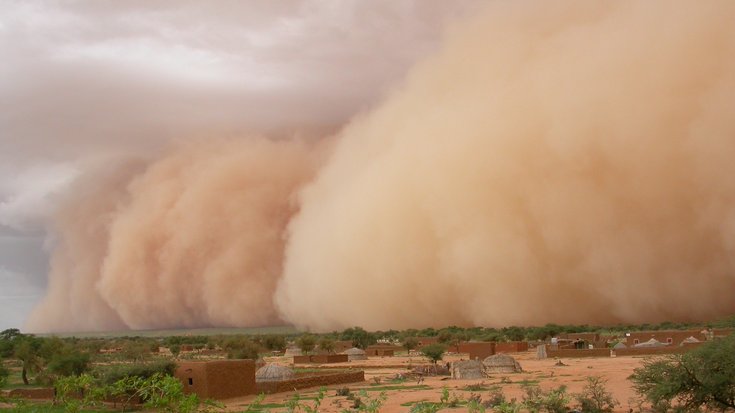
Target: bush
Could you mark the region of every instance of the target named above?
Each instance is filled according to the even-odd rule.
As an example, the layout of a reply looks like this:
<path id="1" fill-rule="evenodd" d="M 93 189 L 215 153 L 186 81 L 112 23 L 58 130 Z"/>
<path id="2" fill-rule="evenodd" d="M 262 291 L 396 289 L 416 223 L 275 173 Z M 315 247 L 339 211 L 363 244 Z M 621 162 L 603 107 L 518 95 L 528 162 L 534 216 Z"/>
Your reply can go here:
<path id="1" fill-rule="evenodd" d="M 9 371 L 3 364 L 3 362 L 1 358 L 0 360 L 0 388 L 4 387 L 7 383 L 7 379 L 9 375 Z"/>
<path id="2" fill-rule="evenodd" d="M 135 377 L 143 379 L 147 379 L 157 374 L 165 376 L 173 376 L 177 365 L 171 361 L 161 361 L 161 362 L 126 364 L 109 365 L 94 371 L 94 376 L 103 384 L 112 384 L 122 379 L 129 377 Z"/>
<path id="3" fill-rule="evenodd" d="M 735 409 L 735 334 L 726 338 L 709 342 L 685 354 L 644 360 L 643 367 L 636 369 L 630 378 L 633 382 L 635 391 L 642 396 L 653 405 L 664 405 L 676 402 L 684 410 L 696 410 L 703 407 L 715 410 Z"/>
<path id="4" fill-rule="evenodd" d="M 562 385 L 555 389 L 550 390 L 546 392 L 542 391 L 539 386 L 523 386 L 524 393 L 522 405 L 530 412 L 535 413 L 542 411 L 550 413 L 565 413 L 567 410 L 567 406 L 570 400 L 569 396 L 566 392 L 566 386 Z"/>
<path id="5" fill-rule="evenodd" d="M 89 354 L 76 352 L 64 354 L 58 354 L 52 357 L 47 367 L 48 371 L 59 376 L 78 376 L 87 371 L 89 367 L 90 358 Z"/>
<path id="6" fill-rule="evenodd" d="M 619 404 L 612 395 L 605 387 L 606 380 L 597 376 L 587 377 L 587 383 L 580 394 L 575 396 L 581 410 L 586 413 L 611 413 L 615 406 Z"/>

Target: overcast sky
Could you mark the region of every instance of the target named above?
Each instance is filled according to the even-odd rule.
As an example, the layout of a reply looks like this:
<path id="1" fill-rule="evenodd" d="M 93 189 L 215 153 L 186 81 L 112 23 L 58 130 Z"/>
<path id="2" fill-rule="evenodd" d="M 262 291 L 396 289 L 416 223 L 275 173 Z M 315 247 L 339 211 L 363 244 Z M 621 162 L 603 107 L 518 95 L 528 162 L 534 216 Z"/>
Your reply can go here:
<path id="1" fill-rule="evenodd" d="M 48 262 L 48 229 L 56 200 L 70 182 L 90 165 L 113 156 L 145 156 L 172 140 L 221 136 L 242 136 L 256 131 L 274 135 L 300 133 L 317 135 L 340 126 L 351 116 L 370 107 L 405 74 L 411 64 L 435 48 L 446 24 L 477 6 L 477 1 L 410 0 L 218 1 L 91 1 L 0 1 L 0 54 L 4 57 L 0 69 L 0 307 L 0 329 L 21 326 L 28 313 L 44 292 Z"/>

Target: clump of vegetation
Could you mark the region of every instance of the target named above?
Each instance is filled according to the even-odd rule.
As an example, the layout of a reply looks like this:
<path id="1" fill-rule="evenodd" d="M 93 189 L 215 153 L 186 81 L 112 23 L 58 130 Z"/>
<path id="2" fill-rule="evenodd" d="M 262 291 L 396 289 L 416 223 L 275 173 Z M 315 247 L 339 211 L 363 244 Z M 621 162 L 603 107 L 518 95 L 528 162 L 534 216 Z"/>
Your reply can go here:
<path id="1" fill-rule="evenodd" d="M 581 410 L 586 413 L 611 413 L 619 403 L 605 387 L 606 380 L 596 376 L 586 377 L 587 382 L 581 393 L 577 394 L 575 398 L 578 403 Z"/>
<path id="2" fill-rule="evenodd" d="M 560 386 L 555 389 L 544 391 L 537 385 L 528 385 L 523 387 L 524 393 L 522 405 L 531 413 L 545 412 L 550 413 L 565 413 L 571 398 L 566 391 L 566 386 Z"/>
<path id="3" fill-rule="evenodd" d="M 685 354 L 644 360 L 643 367 L 636 369 L 631 377 L 635 390 L 653 406 L 673 405 L 689 411 L 705 408 L 716 410 L 735 409 L 735 333 L 725 338 L 709 342 Z"/>
<path id="4" fill-rule="evenodd" d="M 474 392 L 486 390 L 486 385 L 484 381 L 481 381 L 483 382 L 468 385 L 464 387 L 463 386 L 463 390 Z"/>
<path id="5" fill-rule="evenodd" d="M 493 407 L 498 406 L 506 402 L 506 398 L 501 386 L 493 386 L 490 390 L 487 400 L 482 404 L 486 407 L 492 408 Z"/>
<path id="6" fill-rule="evenodd" d="M 343 387 L 336 390 L 336 396 L 350 396 L 351 392 L 349 388 L 347 387 Z"/>
<path id="7" fill-rule="evenodd" d="M 351 393 L 347 398 L 353 400 L 352 409 L 362 413 L 377 413 L 387 398 L 385 391 L 381 391 L 376 397 L 370 397 L 364 389 L 360 391 L 358 397 Z M 349 410 L 343 410 L 343 413 L 353 413 Z"/>
<path id="8" fill-rule="evenodd" d="M 108 385 L 129 377 L 147 379 L 155 375 L 172 376 L 176 370 L 176 365 L 173 361 L 167 360 L 144 363 L 118 364 L 99 366 L 92 371 L 92 375 L 102 384 Z"/>
<path id="9" fill-rule="evenodd" d="M 429 359 L 435 366 L 437 362 L 443 359 L 444 353 L 446 352 L 446 348 L 444 345 L 437 343 L 423 347 L 421 350 L 422 354 Z"/>

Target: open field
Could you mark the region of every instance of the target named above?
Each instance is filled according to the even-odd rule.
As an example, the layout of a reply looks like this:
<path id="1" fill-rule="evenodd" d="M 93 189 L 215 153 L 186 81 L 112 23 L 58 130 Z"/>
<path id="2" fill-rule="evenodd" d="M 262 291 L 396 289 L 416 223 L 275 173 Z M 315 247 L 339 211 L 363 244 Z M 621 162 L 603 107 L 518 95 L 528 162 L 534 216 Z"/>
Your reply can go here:
<path id="1" fill-rule="evenodd" d="M 556 359 L 537 360 L 533 351 L 512 355 L 520 362 L 523 369 L 523 373 L 497 375 L 478 380 L 454 380 L 445 376 L 427 377 L 420 384 L 414 379 L 395 379 L 399 375 L 407 372 L 408 367 L 426 363 L 424 358 L 403 356 L 376 358 L 348 363 L 328 364 L 329 368 L 341 367 L 365 369 L 366 382 L 329 387 L 320 409 L 323 413 L 338 413 L 350 407 L 353 402 L 346 397 L 336 395 L 338 388 L 347 387 L 355 395 L 364 389 L 372 399 L 384 390 L 387 399 L 380 411 L 386 413 L 409 412 L 416 402 L 439 402 L 444 388 L 449 391 L 450 399 L 459 398 L 458 407 L 442 409 L 446 411 L 467 411 L 466 402 L 471 395 L 479 395 L 486 401 L 492 388 L 500 388 L 508 400 L 516 398 L 519 402 L 522 398 L 524 385 L 538 385 L 545 391 L 565 384 L 569 393 L 579 393 L 582 389 L 588 376 L 599 376 L 607 380 L 606 387 L 620 403 L 614 411 L 627 413 L 631 408 L 638 409 L 632 399 L 636 396 L 627 377 L 644 361 L 642 357 L 563 359 L 564 366 L 556 366 Z M 297 394 L 301 399 L 314 397 L 319 389 L 314 388 L 298 392 L 280 393 L 267 396 L 262 403 L 273 412 L 286 411 L 285 404 Z M 252 403 L 258 396 L 249 396 L 226 401 L 227 411 L 242 411 Z M 290 365 L 290 359 L 285 357 L 272 357 L 266 361 L 284 365 Z M 456 361 L 462 359 L 462 355 L 448 355 L 444 361 Z"/>

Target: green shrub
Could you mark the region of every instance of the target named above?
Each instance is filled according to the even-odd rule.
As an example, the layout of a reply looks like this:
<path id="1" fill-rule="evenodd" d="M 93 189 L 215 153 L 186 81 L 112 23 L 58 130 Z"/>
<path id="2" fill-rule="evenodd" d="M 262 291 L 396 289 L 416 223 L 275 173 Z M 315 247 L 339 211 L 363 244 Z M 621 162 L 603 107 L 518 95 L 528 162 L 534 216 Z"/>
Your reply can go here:
<path id="1" fill-rule="evenodd" d="M 695 410 L 701 408 L 717 410 L 735 409 L 735 334 L 728 337 L 710 342 L 682 355 L 673 355 L 665 357 L 648 359 L 644 361 L 643 367 L 636 369 L 630 378 L 633 382 L 635 391 L 642 396 L 653 405 L 674 403 L 687 410 Z"/>
<path id="2" fill-rule="evenodd" d="M 586 413 L 609 413 L 613 412 L 615 406 L 619 404 L 610 392 L 608 392 L 605 386 L 606 380 L 597 376 L 587 377 L 587 382 L 581 393 L 575 396 L 581 410 Z"/>
<path id="3" fill-rule="evenodd" d="M 47 366 L 48 372 L 61 376 L 78 376 L 87 371 L 89 367 L 90 359 L 90 355 L 85 353 L 75 352 L 71 352 L 69 353 L 53 355 Z"/>
<path id="4" fill-rule="evenodd" d="M 94 376 L 103 384 L 109 385 L 127 377 L 135 377 L 145 379 L 152 377 L 157 374 L 165 376 L 171 376 L 175 373 L 176 365 L 173 361 L 160 361 L 158 362 L 127 364 L 119 364 L 106 366 L 99 368 L 93 372 Z"/>

